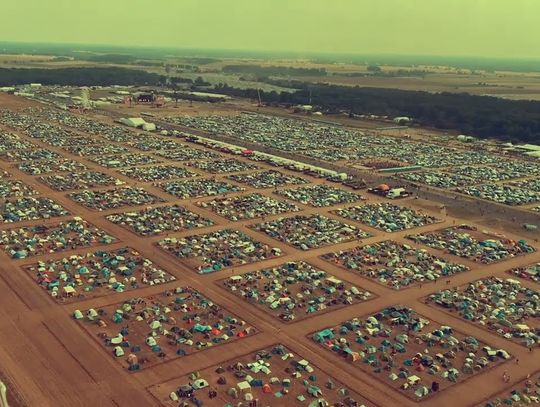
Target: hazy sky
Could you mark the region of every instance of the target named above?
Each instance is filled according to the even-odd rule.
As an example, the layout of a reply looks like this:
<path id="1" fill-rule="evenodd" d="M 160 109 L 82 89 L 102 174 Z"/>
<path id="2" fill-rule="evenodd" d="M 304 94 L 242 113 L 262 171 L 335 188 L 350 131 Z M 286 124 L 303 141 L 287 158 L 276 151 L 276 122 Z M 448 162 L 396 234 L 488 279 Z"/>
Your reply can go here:
<path id="1" fill-rule="evenodd" d="M 2 19 L 0 27 L 0 40 L 5 41 L 85 43 L 174 47 L 183 48 L 244 49 L 284 51 L 338 52 L 364 54 L 395 54 L 518 57 L 540 57 L 540 0 L 0 0 Z"/>

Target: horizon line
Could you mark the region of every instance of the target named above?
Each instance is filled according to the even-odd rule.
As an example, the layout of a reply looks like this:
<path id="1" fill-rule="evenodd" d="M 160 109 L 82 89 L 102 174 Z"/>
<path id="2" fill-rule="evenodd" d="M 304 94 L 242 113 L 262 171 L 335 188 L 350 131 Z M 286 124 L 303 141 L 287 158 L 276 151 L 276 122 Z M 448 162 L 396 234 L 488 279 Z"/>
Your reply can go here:
<path id="1" fill-rule="evenodd" d="M 47 41 L 17 41 L 1 40 L 0 45 L 15 45 L 60 46 L 102 47 L 147 50 L 189 51 L 204 52 L 212 52 L 247 53 L 251 52 L 261 54 L 261 53 L 272 54 L 291 54 L 311 56 L 369 57 L 425 58 L 442 58 L 486 60 L 511 61 L 519 60 L 524 61 L 540 61 L 540 57 L 526 56 L 515 57 L 485 56 L 446 54 L 409 54 L 391 53 L 387 52 L 383 53 L 332 52 L 328 51 L 273 50 L 239 48 L 207 48 L 185 47 L 139 45 L 91 43 L 63 42 Z"/>

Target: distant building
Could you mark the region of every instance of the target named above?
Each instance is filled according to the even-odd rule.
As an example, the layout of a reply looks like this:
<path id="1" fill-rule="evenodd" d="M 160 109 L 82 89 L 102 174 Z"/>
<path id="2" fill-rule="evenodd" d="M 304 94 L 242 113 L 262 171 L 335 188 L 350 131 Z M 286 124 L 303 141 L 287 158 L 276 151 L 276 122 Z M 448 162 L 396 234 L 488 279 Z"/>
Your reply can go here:
<path id="1" fill-rule="evenodd" d="M 540 151 L 540 145 L 529 144 L 526 144 L 522 145 L 518 145 L 513 148 L 517 150 L 522 150 L 527 152 L 531 152 Z"/>
<path id="2" fill-rule="evenodd" d="M 393 122 L 400 125 L 404 125 L 408 124 L 413 121 L 412 120 L 410 117 L 403 116 L 397 117 L 393 118 Z"/>
<path id="3" fill-rule="evenodd" d="M 296 110 L 308 112 L 313 110 L 313 106 L 311 105 L 297 105 L 299 106 L 295 106 L 295 108 Z"/>
<path id="4" fill-rule="evenodd" d="M 142 129 L 146 131 L 155 131 L 156 129 L 156 124 L 147 122 L 142 125 Z"/>
<path id="5" fill-rule="evenodd" d="M 521 152 L 522 154 L 533 157 L 540 158 L 540 145 L 526 144 L 524 145 L 518 145 L 514 147 L 515 151 Z"/>
<path id="6" fill-rule="evenodd" d="M 458 141 L 465 142 L 471 142 L 475 141 L 475 138 L 471 136 L 463 135 L 458 135 L 457 137 Z"/>
<path id="7" fill-rule="evenodd" d="M 506 146 L 505 150 L 511 152 L 525 155 L 536 158 L 540 158 L 540 145 L 529 144 L 517 145 L 513 145 L 509 143 L 510 144 L 506 144 Z"/>
<path id="8" fill-rule="evenodd" d="M 155 95 L 152 93 L 141 93 L 136 95 L 136 99 L 137 103 L 152 103 L 155 99 Z"/>
<path id="9" fill-rule="evenodd" d="M 540 158 L 540 150 L 536 151 L 531 151 L 524 154 L 531 157 Z"/>
<path id="10" fill-rule="evenodd" d="M 14 95 L 17 96 L 32 98 L 36 95 L 34 93 L 24 92 L 14 92 Z"/>
<path id="11" fill-rule="evenodd" d="M 127 126 L 137 128 L 142 127 L 142 125 L 146 123 L 144 119 L 142 118 L 123 118 L 119 119 L 119 122 Z"/>
<path id="12" fill-rule="evenodd" d="M 122 118 L 118 120 L 121 123 L 125 125 L 130 127 L 144 129 L 142 130 L 149 131 L 155 131 L 157 126 L 153 123 L 146 122 L 144 119 L 139 117 L 140 118 Z"/>
<path id="13" fill-rule="evenodd" d="M 205 99 L 211 101 L 218 101 L 227 100 L 231 99 L 231 97 L 227 95 L 214 93 L 204 92 L 192 91 L 194 92 L 188 92 L 189 95 L 195 98 L 200 98 L 201 100 Z"/>

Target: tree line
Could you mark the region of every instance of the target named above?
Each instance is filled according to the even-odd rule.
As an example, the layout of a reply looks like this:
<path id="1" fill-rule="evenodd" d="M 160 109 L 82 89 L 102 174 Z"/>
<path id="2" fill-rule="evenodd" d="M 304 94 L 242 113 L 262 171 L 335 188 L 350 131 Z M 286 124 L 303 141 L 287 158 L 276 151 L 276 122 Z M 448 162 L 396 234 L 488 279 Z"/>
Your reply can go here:
<path id="1" fill-rule="evenodd" d="M 493 97 L 472 95 L 464 93 L 431 93 L 420 91 L 359 87 L 351 87 L 326 84 L 316 84 L 300 81 L 279 80 L 265 78 L 265 82 L 296 90 L 288 92 L 259 92 L 255 89 L 238 89 L 225 84 L 219 84 L 214 87 L 215 91 L 233 96 L 257 99 L 259 94 L 265 103 L 294 105 L 311 103 L 326 113 L 374 114 L 384 116 L 411 116 L 417 124 L 441 129 L 456 130 L 462 133 L 482 138 L 494 138 L 515 142 L 540 143 L 540 101 L 516 101 Z M 167 82 L 164 76 L 135 69 L 106 67 L 87 68 L 36 69 L 0 68 L 0 86 L 20 85 L 35 82 L 47 85 L 85 86 L 132 85 L 150 85 L 156 86 Z M 210 85 L 201 78 L 193 80 L 184 80 L 195 88 Z M 175 77 L 174 83 L 182 81 Z"/>
<path id="2" fill-rule="evenodd" d="M 106 67 L 106 68 L 92 67 L 94 68 L 62 68 L 58 69 L 10 68 L 0 68 L 0 86 L 6 86 L 19 85 L 31 83 L 40 83 L 46 85 L 87 86 L 130 85 L 156 85 L 163 81 L 163 77 L 157 74 L 134 69 Z"/>
<path id="3" fill-rule="evenodd" d="M 248 65 L 226 65 L 221 68 L 223 73 L 250 74 L 258 77 L 279 76 L 326 76 L 327 72 L 325 68 L 301 68 L 282 66 L 270 66 Z"/>
<path id="4" fill-rule="evenodd" d="M 398 116 L 407 116 L 412 118 L 417 124 L 441 129 L 454 130 L 481 138 L 493 138 L 513 142 L 540 143 L 540 101 L 517 101 L 494 97 L 472 95 L 465 93 L 435 93 L 390 89 L 340 86 L 336 85 L 313 84 L 296 81 L 280 81 L 272 80 L 271 84 L 296 88 L 296 92 L 260 92 L 261 98 L 265 103 L 306 104 L 310 99 L 312 104 L 329 114 L 343 112 L 354 114 L 370 114 L 393 117 Z M 224 85 L 214 87 L 218 92 L 240 97 L 257 98 L 257 89 L 237 89 Z"/>

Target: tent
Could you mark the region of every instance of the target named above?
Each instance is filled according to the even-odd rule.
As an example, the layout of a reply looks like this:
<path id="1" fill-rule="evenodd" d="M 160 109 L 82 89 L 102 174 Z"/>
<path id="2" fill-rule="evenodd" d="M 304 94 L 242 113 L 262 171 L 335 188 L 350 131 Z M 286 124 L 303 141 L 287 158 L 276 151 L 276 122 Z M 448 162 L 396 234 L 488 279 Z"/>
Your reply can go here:
<path id="1" fill-rule="evenodd" d="M 325 329 L 323 330 L 318 332 L 313 335 L 313 339 L 317 342 L 321 343 L 327 340 L 334 339 L 334 334 L 332 330 L 330 329 Z"/>
<path id="2" fill-rule="evenodd" d="M 199 378 L 193 382 L 192 387 L 197 390 L 197 389 L 201 389 L 209 386 L 209 383 L 204 379 Z"/>
<path id="3" fill-rule="evenodd" d="M 415 395 L 420 398 L 423 397 L 427 396 L 429 393 L 429 389 L 423 385 L 415 390 Z"/>

